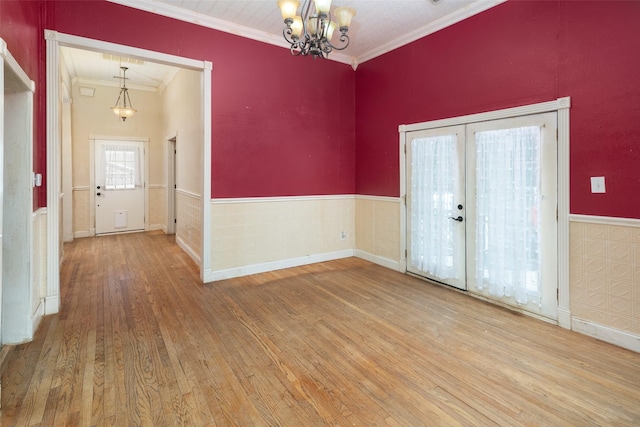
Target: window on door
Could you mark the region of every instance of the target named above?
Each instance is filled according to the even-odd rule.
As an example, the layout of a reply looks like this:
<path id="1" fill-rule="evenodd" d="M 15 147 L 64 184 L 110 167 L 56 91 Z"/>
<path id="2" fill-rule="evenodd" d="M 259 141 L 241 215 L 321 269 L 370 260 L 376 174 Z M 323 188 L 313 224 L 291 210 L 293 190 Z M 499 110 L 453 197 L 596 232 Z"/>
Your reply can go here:
<path id="1" fill-rule="evenodd" d="M 106 190 L 117 190 L 134 189 L 139 186 L 141 181 L 140 172 L 140 156 L 138 147 L 129 145 L 103 145 L 104 173 L 104 185 Z"/>

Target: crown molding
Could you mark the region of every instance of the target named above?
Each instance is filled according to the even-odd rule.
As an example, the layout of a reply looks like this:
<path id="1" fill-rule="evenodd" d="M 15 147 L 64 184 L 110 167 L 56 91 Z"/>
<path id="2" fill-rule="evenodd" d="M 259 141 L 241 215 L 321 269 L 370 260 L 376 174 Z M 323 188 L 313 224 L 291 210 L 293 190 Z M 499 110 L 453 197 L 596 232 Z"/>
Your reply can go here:
<path id="1" fill-rule="evenodd" d="M 357 57 L 357 63 L 361 63 L 382 55 L 445 28 L 453 25 L 466 19 L 505 2 L 507 0 L 479 0 L 448 15 L 410 32 L 403 36 L 390 41 L 364 54 Z"/>
<path id="2" fill-rule="evenodd" d="M 72 80 L 72 84 L 79 84 L 97 86 L 104 86 L 117 88 L 121 88 L 121 84 L 119 82 L 96 79 L 74 77 Z M 161 89 L 155 87 L 142 85 L 132 84 L 128 84 L 126 89 L 141 90 L 141 91 L 156 92 Z"/>
<path id="3" fill-rule="evenodd" d="M 137 9 L 194 24 L 221 31 L 227 33 L 285 48 L 288 50 L 290 46 L 281 36 L 276 35 L 209 16 L 157 1 L 151 0 L 106 0 L 110 2 Z M 331 53 L 328 59 L 333 61 L 350 65 L 354 70 L 357 66 L 357 62 L 353 57 L 339 53 Z"/>

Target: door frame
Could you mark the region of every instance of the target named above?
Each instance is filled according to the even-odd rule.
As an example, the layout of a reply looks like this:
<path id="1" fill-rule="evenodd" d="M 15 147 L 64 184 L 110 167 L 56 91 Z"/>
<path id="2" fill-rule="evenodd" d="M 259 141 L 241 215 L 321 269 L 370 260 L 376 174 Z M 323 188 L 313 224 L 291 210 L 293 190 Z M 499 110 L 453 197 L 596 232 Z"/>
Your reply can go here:
<path id="1" fill-rule="evenodd" d="M 177 154 L 176 150 L 177 144 L 177 132 L 176 135 L 165 139 L 166 141 L 167 158 L 166 165 L 167 213 L 166 234 L 176 234 L 176 184 L 176 158 Z"/>
<path id="2" fill-rule="evenodd" d="M 143 158 L 144 172 L 143 176 L 144 196 L 144 230 L 149 231 L 149 177 L 149 138 L 141 137 L 133 137 L 89 135 L 90 161 L 90 223 L 94 225 L 90 230 L 90 236 L 96 236 L 96 218 L 95 205 L 96 201 L 95 164 L 95 142 L 105 140 L 122 142 L 124 143 L 129 142 L 143 142 Z"/>
<path id="3" fill-rule="evenodd" d="M 53 314 L 59 312 L 60 302 L 60 242 L 59 207 L 61 171 L 60 152 L 60 108 L 58 102 L 60 87 L 60 47 L 63 46 L 109 53 L 120 56 L 126 56 L 192 70 L 200 72 L 202 84 L 202 147 L 203 151 L 202 197 L 201 221 L 202 225 L 200 276 L 202 282 L 212 281 L 213 276 L 211 254 L 211 157 L 212 74 L 213 65 L 210 61 L 187 58 L 145 49 L 61 33 L 54 30 L 44 29 L 44 36 L 46 43 L 46 104 L 47 202 L 47 294 L 45 300 L 45 314 Z"/>
<path id="4" fill-rule="evenodd" d="M 570 137 L 569 115 L 571 103 L 570 97 L 563 97 L 552 101 L 450 118 L 412 124 L 399 125 L 400 191 L 400 196 L 403 203 L 400 203 L 400 268 L 406 272 L 407 262 L 406 256 L 407 244 L 406 234 L 407 230 L 406 216 L 407 212 L 406 150 L 407 132 L 431 129 L 527 115 L 551 112 L 557 112 L 558 135 L 557 142 L 558 175 L 557 179 L 558 197 L 558 302 L 558 325 L 567 329 L 571 329 L 571 316 L 569 302 L 569 214 L 570 210 L 569 187 L 569 151 Z"/>

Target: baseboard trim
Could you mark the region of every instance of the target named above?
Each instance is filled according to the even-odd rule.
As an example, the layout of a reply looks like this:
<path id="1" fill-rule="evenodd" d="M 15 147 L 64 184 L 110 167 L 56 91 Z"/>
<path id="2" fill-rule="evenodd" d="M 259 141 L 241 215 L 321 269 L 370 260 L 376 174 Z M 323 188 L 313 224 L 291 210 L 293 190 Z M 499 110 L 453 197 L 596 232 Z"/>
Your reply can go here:
<path id="1" fill-rule="evenodd" d="M 378 265 L 397 271 L 404 273 L 405 269 L 400 261 L 398 261 L 376 255 L 361 250 L 355 249 L 355 256 Z"/>
<path id="2" fill-rule="evenodd" d="M 45 313 L 45 308 L 44 299 L 40 299 L 37 307 L 32 316 L 31 321 L 31 334 L 32 338 L 33 338 Z"/>
<path id="3" fill-rule="evenodd" d="M 83 238 L 90 237 L 92 236 L 89 230 L 85 231 L 77 231 L 73 233 L 75 239 L 76 238 Z"/>
<path id="4" fill-rule="evenodd" d="M 640 352 L 640 336 L 613 328 L 582 319 L 573 317 L 572 322 L 572 329 L 575 331 L 592 337 L 636 352 Z"/>
<path id="5" fill-rule="evenodd" d="M 186 243 L 183 239 L 176 235 L 176 242 L 180 248 L 186 252 L 199 267 L 201 263 L 201 261 L 200 256 L 187 244 Z"/>
<path id="6" fill-rule="evenodd" d="M 53 296 L 47 296 L 44 301 L 44 314 L 47 315 L 51 314 L 55 314 L 59 312 L 59 298 L 58 294 Z"/>
<path id="7" fill-rule="evenodd" d="M 204 282 L 210 282 L 228 279 L 261 273 L 277 270 L 301 266 L 316 263 L 345 258 L 354 256 L 354 251 L 351 249 L 346 250 L 331 252 L 275 261 L 215 271 L 211 270 L 205 272 Z"/>
<path id="8" fill-rule="evenodd" d="M 166 230 L 166 227 L 162 224 L 151 224 L 149 227 L 149 231 Z"/>
<path id="9" fill-rule="evenodd" d="M 559 326 L 566 329 L 571 329 L 572 323 L 570 310 L 565 309 L 558 307 L 557 312 L 557 321 Z"/>

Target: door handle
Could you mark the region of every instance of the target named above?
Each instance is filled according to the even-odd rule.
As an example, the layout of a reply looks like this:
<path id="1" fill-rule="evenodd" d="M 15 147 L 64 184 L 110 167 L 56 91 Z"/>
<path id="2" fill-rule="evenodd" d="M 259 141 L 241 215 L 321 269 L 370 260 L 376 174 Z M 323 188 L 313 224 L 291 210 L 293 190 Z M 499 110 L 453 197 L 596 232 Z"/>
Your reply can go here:
<path id="1" fill-rule="evenodd" d="M 455 221 L 461 222 L 463 221 L 463 217 L 461 216 L 456 217 L 458 218 L 453 217 L 449 217 L 449 219 L 453 219 Z"/>

